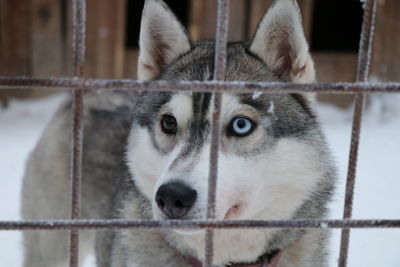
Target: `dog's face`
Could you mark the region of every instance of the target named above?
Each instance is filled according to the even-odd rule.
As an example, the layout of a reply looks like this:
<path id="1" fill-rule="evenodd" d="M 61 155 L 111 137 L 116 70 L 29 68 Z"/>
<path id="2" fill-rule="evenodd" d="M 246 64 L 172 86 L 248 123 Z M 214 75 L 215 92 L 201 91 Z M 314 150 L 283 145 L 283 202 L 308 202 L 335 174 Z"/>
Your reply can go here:
<path id="1" fill-rule="evenodd" d="M 303 205 L 317 189 L 319 183 L 324 176 L 324 167 L 321 162 L 323 142 L 307 96 L 300 95 L 244 94 L 225 93 L 222 97 L 221 134 L 218 169 L 216 219 L 285 219 L 295 217 Z M 135 110 L 135 115 L 128 146 L 127 161 L 136 184 L 152 204 L 153 219 L 206 219 L 211 133 L 210 129 L 214 97 L 207 93 L 170 93 L 166 92 L 152 93 L 148 92 L 141 95 Z M 312 82 L 314 78 L 314 68 L 303 33 L 298 8 L 292 0 L 283 0 L 275 2 L 263 19 L 252 42 L 248 43 L 233 43 L 228 45 L 227 68 L 226 80 Z M 164 4 L 156 0 L 146 1 L 141 30 L 141 52 L 139 62 L 139 78 L 145 80 L 157 78 L 167 80 L 213 80 L 214 42 L 206 42 L 193 44 L 180 24 Z M 252 260 L 262 254 L 273 235 L 273 230 L 216 232 L 216 246 L 215 257 L 216 263 L 226 261 Z M 203 234 L 178 231 L 169 233 L 168 238 L 183 250 L 190 249 L 197 257 L 202 258 L 203 248 Z M 252 247 L 252 250 L 241 250 L 240 244 L 226 252 L 226 245 L 233 242 Z"/>

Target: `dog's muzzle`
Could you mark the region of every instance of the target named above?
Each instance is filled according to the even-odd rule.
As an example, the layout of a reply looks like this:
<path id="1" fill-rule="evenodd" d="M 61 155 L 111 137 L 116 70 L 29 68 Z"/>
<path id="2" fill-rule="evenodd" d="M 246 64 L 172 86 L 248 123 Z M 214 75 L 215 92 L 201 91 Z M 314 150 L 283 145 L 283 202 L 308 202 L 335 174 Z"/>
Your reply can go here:
<path id="1" fill-rule="evenodd" d="M 197 192 L 193 189 L 187 186 L 181 182 L 175 181 L 174 182 L 170 182 L 159 187 L 155 197 L 155 200 L 160 211 L 171 219 L 178 219 L 184 217 L 189 211 L 193 206 L 196 200 L 197 196 Z"/>

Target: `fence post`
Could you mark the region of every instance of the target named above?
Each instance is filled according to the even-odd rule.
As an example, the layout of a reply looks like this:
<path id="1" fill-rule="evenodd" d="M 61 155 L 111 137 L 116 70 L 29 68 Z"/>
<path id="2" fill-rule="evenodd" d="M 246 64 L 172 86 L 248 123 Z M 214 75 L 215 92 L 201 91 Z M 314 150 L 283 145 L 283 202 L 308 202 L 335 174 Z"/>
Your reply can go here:
<path id="1" fill-rule="evenodd" d="M 374 46 L 373 61 L 371 72 L 371 77 L 379 79 L 381 81 L 400 81 L 400 27 L 399 19 L 400 9 L 400 1 L 396 0 L 384 0 L 386 1 L 379 0 L 378 3 L 376 34 Z"/>
<path id="2" fill-rule="evenodd" d="M 31 60 L 30 55 L 30 44 L 29 40 L 30 36 L 30 30 L 29 26 L 30 20 L 30 2 L 25 0 L 0 0 L 0 76 L 31 76 L 31 71 L 30 64 Z M 0 91 L 0 104 L 6 106 L 8 102 L 8 97 L 13 96 L 24 96 L 30 93 L 32 90 L 17 91 L 10 89 Z"/>

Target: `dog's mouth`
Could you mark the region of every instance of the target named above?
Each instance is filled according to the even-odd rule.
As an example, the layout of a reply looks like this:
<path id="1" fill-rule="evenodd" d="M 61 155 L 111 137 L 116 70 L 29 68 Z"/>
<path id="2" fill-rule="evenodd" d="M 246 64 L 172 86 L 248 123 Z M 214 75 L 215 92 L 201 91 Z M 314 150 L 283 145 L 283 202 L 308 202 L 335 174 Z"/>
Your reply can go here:
<path id="1" fill-rule="evenodd" d="M 204 232 L 204 230 L 200 229 L 201 230 L 197 229 L 174 229 L 173 231 L 178 234 L 188 236 L 193 236 L 201 234 L 205 233 Z"/>
<path id="2" fill-rule="evenodd" d="M 228 209 L 224 216 L 224 220 L 234 219 L 241 215 L 243 210 L 243 204 L 241 203 L 237 203 Z"/>

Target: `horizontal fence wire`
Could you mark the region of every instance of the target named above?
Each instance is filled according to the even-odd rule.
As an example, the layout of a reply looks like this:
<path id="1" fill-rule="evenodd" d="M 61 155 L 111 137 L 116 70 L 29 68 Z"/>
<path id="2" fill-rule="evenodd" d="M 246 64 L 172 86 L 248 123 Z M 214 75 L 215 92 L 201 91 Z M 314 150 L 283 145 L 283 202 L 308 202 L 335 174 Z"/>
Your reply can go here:
<path id="1" fill-rule="evenodd" d="M 75 219 L 73 220 L 48 220 L 26 221 L 0 221 L 0 230 L 6 231 L 15 230 L 25 231 L 28 230 L 63 230 L 78 229 L 83 230 L 106 229 L 232 229 L 273 228 L 310 228 L 333 229 L 350 228 L 354 229 L 373 228 L 400 228 L 400 220 L 319 220 L 301 219 L 279 220 L 118 220 L 114 219 L 110 220 L 95 220 Z"/>
<path id="2" fill-rule="evenodd" d="M 352 217 L 354 191 L 356 179 L 357 164 L 362 122 L 365 99 L 365 96 L 362 92 L 356 93 L 353 119 L 348 169 L 346 183 L 345 196 L 343 218 L 348 219 Z M 364 5 L 364 13 L 360 44 L 358 61 L 357 82 L 367 82 L 368 80 L 372 54 L 372 49 L 374 37 L 374 33 L 376 20 L 377 2 L 376 0 L 368 0 Z M 350 229 L 343 229 L 341 234 L 340 251 L 338 267 L 347 267 L 350 237 Z"/>
<path id="3" fill-rule="evenodd" d="M 0 90 L 5 89 L 35 89 L 72 90 L 76 88 L 80 88 L 85 91 L 117 90 L 128 91 L 170 91 L 193 92 L 240 92 L 247 93 L 267 91 L 271 93 L 318 93 L 341 94 L 355 94 L 360 93 L 364 94 L 379 93 L 400 93 L 400 82 L 379 82 L 375 83 L 363 82 L 348 83 L 350 82 L 328 83 L 304 83 L 262 82 L 224 81 L 180 81 L 176 82 L 168 81 L 142 81 L 126 79 L 91 79 L 69 78 L 37 78 L 15 77 L 0 77 Z"/>

